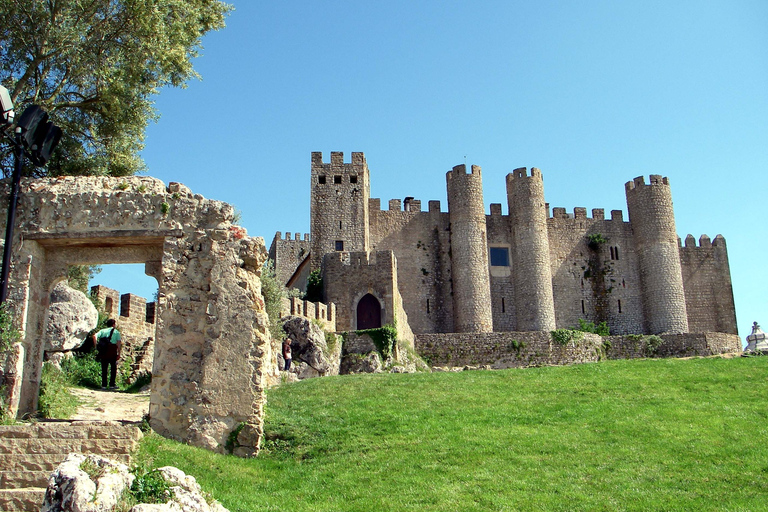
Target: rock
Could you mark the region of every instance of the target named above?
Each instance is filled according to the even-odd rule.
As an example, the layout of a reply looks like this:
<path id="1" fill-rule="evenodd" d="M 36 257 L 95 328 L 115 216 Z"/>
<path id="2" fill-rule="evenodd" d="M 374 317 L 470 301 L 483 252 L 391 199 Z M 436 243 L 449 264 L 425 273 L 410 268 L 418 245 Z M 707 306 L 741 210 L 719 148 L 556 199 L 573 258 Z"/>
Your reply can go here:
<path id="1" fill-rule="evenodd" d="M 61 370 L 61 363 L 66 359 L 73 356 L 71 352 L 50 352 L 46 354 L 47 358 L 47 361 L 57 368 Z"/>
<path id="2" fill-rule="evenodd" d="M 325 339 L 325 333 L 320 327 L 307 318 L 295 316 L 285 317 L 283 328 L 292 341 L 292 347 L 293 362 L 297 369 L 293 372 L 298 374 L 300 379 L 318 376 L 337 375 L 339 371 L 339 363 L 340 347 L 336 347 L 333 351 L 329 349 Z M 299 364 L 304 362 L 313 372 Z"/>
<path id="3" fill-rule="evenodd" d="M 345 355 L 342 361 L 340 371 L 341 374 L 367 373 L 381 373 L 383 369 L 381 358 L 378 352 L 371 352 L 364 355 L 354 353 Z"/>
<path id="4" fill-rule="evenodd" d="M 98 320 L 98 312 L 91 301 L 84 293 L 69 287 L 65 282 L 60 282 L 54 289 L 51 295 L 51 303 L 48 309 L 48 319 L 45 332 L 45 351 L 67 351 L 79 347 L 89 332 L 96 327 Z"/>
<path id="5" fill-rule="evenodd" d="M 49 479 L 41 512 L 104 512 L 111 511 L 118 501 L 123 492 L 131 486 L 135 478 L 129 471 L 126 465 L 114 462 L 95 455 L 87 455 L 71 453 L 54 471 Z M 91 478 L 82 468 L 85 464 L 98 471 L 99 475 L 95 483 Z"/>

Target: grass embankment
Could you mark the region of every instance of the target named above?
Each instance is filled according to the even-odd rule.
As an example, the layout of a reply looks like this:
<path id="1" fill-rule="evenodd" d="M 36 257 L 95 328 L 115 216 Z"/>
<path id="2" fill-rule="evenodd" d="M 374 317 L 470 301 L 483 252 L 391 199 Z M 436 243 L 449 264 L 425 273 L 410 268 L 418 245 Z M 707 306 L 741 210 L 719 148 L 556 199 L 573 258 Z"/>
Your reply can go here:
<path id="1" fill-rule="evenodd" d="M 174 465 L 191 474 L 231 511 L 352 511 L 673 510 L 768 510 L 768 357 L 761 358 L 612 361 L 575 366 L 453 373 L 365 375 L 314 379 L 269 390 L 266 431 L 271 439 L 260 456 L 252 461 L 214 454 L 151 435 L 142 442 L 142 457 L 154 457 L 155 466 Z"/>

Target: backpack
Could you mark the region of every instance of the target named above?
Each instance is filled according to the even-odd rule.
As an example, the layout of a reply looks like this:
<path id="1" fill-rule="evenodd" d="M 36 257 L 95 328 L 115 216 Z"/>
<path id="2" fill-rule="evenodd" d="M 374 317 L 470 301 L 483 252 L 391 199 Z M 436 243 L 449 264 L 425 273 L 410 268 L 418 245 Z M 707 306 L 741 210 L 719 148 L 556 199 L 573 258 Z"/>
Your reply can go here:
<path id="1" fill-rule="evenodd" d="M 106 352 L 110 349 L 111 341 L 115 328 L 113 327 L 108 336 L 101 336 L 97 339 L 97 343 L 96 348 L 100 356 Z"/>

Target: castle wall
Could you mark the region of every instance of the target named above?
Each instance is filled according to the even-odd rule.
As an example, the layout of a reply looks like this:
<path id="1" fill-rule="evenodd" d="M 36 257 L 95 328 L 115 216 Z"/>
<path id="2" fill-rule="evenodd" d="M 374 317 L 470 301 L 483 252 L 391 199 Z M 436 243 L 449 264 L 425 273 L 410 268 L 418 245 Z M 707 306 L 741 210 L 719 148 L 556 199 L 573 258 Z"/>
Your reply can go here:
<path id="1" fill-rule="evenodd" d="M 275 273 L 276 277 L 280 283 L 285 285 L 294 274 L 297 269 L 310 253 L 311 245 L 309 234 L 303 234 L 303 240 L 297 232 L 293 239 L 290 232 L 285 233 L 284 239 L 281 232 L 277 232 L 271 244 L 269 251 L 269 258 L 275 265 Z"/>
<path id="2" fill-rule="evenodd" d="M 689 328 L 691 332 L 717 332 L 738 334 L 728 258 L 725 240 L 720 234 L 712 241 L 705 235 L 701 236 L 698 247 L 693 236 L 687 235 L 684 247 L 680 247 L 680 257 L 682 269 Z"/>
<path id="3" fill-rule="evenodd" d="M 406 313 L 413 332 L 453 332 L 453 303 L 451 282 L 450 237 L 448 213 L 440 213 L 440 201 L 429 201 L 429 211 L 423 212 L 416 209 L 417 200 L 409 205 L 409 211 L 402 210 L 400 201 L 390 201 L 388 210 L 381 210 L 379 199 L 371 199 L 369 210 L 371 222 L 370 233 L 372 249 L 393 251 L 396 256 L 399 288 L 403 301 L 402 306 Z"/>
<path id="4" fill-rule="evenodd" d="M 550 258 L 557 327 L 562 328 L 577 326 L 580 319 L 597 323 L 605 321 L 613 333 L 642 333 L 644 328 L 641 289 L 630 223 L 623 221 L 622 211 L 612 210 L 610 219 L 605 219 L 604 209 L 592 209 L 592 217 L 587 217 L 586 208 L 575 208 L 572 214 L 567 214 L 564 208 L 554 208 L 548 223 Z M 606 240 L 599 243 L 590 243 L 590 236 Z"/>
<path id="5" fill-rule="evenodd" d="M 491 204 L 490 213 L 486 218 L 487 234 L 489 250 L 493 248 L 507 252 L 509 265 L 490 265 L 491 308 L 493 317 L 493 332 L 515 331 L 517 323 L 515 292 L 515 284 L 512 273 L 514 263 L 509 256 L 512 252 L 511 229 L 511 221 L 509 216 L 501 216 L 501 204 Z"/>
<path id="6" fill-rule="evenodd" d="M 381 324 L 395 324 L 395 300 L 401 300 L 397 285 L 397 264 L 394 254 L 390 251 L 378 251 L 374 252 L 335 252 L 325 255 L 323 262 L 323 278 L 327 302 L 336 303 L 336 328 L 342 331 L 358 329 L 357 320 L 357 306 L 361 298 L 367 294 L 373 295 L 381 306 Z"/>

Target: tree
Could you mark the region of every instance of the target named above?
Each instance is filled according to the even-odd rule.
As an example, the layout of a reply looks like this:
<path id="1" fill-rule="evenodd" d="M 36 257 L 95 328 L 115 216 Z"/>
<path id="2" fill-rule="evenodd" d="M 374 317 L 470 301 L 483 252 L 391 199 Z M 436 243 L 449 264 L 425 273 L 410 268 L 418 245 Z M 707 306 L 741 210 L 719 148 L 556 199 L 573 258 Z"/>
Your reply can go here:
<path id="1" fill-rule="evenodd" d="M 207 32 L 224 27 L 224 19 L 232 7 L 218 0 L 0 0 L 0 81 L 10 92 L 17 116 L 30 104 L 40 105 L 63 131 L 64 135 L 47 167 L 47 175 L 100 175 L 125 176 L 144 170 L 145 166 L 139 155 L 148 123 L 158 117 L 151 98 L 165 85 L 185 87 L 187 80 L 200 77 L 194 70 L 191 61 L 202 50 L 201 39 Z M 12 168 L 11 146 L 4 140 L 0 145 L 0 164 L 6 177 Z"/>

